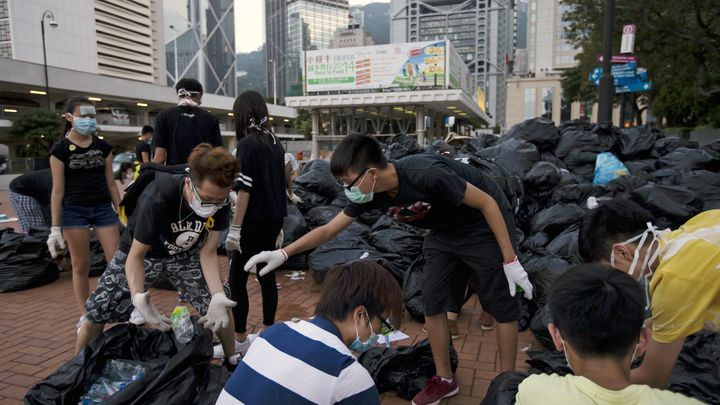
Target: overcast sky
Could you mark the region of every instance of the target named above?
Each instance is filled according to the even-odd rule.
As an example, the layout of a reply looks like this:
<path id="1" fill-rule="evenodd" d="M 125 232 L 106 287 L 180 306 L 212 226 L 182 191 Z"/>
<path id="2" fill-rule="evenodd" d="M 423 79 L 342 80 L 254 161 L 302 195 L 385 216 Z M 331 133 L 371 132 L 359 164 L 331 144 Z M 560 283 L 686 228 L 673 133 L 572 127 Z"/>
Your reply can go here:
<path id="1" fill-rule="evenodd" d="M 264 42 L 264 17 L 263 12 L 264 4 L 264 0 L 235 0 L 235 26 L 236 48 L 236 52 L 250 52 L 255 50 L 261 46 Z M 374 2 L 382 2 L 386 3 L 390 0 L 350 0 L 350 5 L 363 5 Z"/>

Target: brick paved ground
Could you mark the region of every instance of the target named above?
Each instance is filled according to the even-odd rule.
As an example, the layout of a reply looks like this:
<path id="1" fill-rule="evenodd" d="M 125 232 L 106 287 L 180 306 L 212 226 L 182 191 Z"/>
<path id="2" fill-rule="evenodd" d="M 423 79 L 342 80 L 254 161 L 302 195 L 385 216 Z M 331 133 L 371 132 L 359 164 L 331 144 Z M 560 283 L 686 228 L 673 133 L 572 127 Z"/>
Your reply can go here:
<path id="1" fill-rule="evenodd" d="M 57 282 L 38 288 L 19 292 L 0 294 L 0 385 L 0 405 L 20 403 L 28 388 L 48 375 L 72 358 L 76 333 L 74 326 L 80 316 L 72 295 L 71 274 L 63 273 Z M 453 342 L 460 360 L 457 375 L 461 390 L 459 395 L 442 404 L 478 404 L 484 396 L 492 379 L 497 373 L 497 346 L 494 332 L 485 332 L 480 329 L 478 321 L 480 307 L 474 297 L 465 306 L 459 320 L 461 338 Z M 319 296 L 320 286 L 314 283 L 308 273 L 303 281 L 292 281 L 284 276 L 287 272 L 279 272 L 278 281 L 280 285 L 277 320 L 282 321 L 297 317 L 305 318 L 311 315 Z M 258 283 L 251 277 L 247 283 L 251 303 L 255 303 L 250 310 L 248 326 L 252 329 L 261 325 L 261 297 Z M 177 303 L 177 294 L 170 291 L 152 290 L 153 300 L 162 312 L 169 313 Z M 411 337 L 400 345 L 410 345 L 425 338 L 418 323 L 406 320 L 401 329 Z M 383 404 L 405 404 L 409 402 L 387 392 L 383 397 Z M 519 369 L 527 369 L 525 353 L 519 352 L 517 365 Z M 528 331 L 520 334 L 520 347 L 527 346 L 531 338 Z M 1 204 L 0 213 L 10 214 L 8 205 Z M 227 262 L 223 256 L 220 263 L 227 269 Z M 91 287 L 95 286 L 96 278 L 92 278 Z M 0 191 L 0 201 L 4 197 Z"/>

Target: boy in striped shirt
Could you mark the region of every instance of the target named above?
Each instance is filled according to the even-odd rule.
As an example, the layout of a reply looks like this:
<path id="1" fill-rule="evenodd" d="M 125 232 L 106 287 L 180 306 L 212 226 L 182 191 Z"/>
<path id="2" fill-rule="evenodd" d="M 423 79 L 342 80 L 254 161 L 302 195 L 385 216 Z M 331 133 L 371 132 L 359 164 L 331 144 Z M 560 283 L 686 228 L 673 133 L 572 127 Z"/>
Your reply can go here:
<path id="1" fill-rule="evenodd" d="M 387 328 L 392 329 L 390 318 L 392 314 L 399 314 L 402 306 L 402 293 L 398 284 L 387 270 L 374 262 L 362 261 L 335 268 L 328 273 L 313 318 L 308 321 L 290 321 L 269 327 L 255 340 L 222 391 L 216 404 L 223 405 L 246 404 L 380 404 L 379 394 L 371 377 L 365 368 L 357 362 L 354 353 L 359 353 L 374 347 L 382 330 Z"/>

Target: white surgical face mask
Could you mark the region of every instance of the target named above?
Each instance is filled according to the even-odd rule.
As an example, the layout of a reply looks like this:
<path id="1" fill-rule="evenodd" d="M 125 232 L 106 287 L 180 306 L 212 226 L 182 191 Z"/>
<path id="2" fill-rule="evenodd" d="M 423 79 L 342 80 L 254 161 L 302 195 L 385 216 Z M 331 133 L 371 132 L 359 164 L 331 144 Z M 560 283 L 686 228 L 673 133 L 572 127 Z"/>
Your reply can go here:
<path id="1" fill-rule="evenodd" d="M 652 275 L 652 270 L 650 267 L 658 258 L 660 254 L 659 241 L 661 235 L 664 231 L 659 230 L 648 221 L 646 230 L 641 234 L 620 243 L 620 245 L 627 245 L 638 240 L 630 267 L 627 273 L 638 281 L 642 278 L 645 278 L 645 285 L 646 311 L 650 306 L 649 287 L 649 279 Z M 651 236 L 647 248 L 645 257 L 639 269 L 637 269 L 641 250 L 647 241 L 649 236 Z M 610 265 L 615 268 L 615 257 L 613 248 L 610 257 Z"/>

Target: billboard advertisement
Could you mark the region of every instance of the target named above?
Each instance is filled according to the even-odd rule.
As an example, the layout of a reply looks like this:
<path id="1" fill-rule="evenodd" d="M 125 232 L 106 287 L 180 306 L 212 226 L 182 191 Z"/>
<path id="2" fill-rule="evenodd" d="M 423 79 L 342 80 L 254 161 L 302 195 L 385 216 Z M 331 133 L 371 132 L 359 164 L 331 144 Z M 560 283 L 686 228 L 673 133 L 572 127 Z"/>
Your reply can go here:
<path id="1" fill-rule="evenodd" d="M 444 87 L 461 88 L 462 74 L 458 71 L 457 85 L 448 83 L 446 73 L 448 66 L 446 60 L 447 46 L 445 41 L 422 42 L 321 50 L 306 51 L 304 70 L 306 94 L 315 92 L 372 89 L 384 89 L 417 90 Z M 460 62 L 465 70 L 465 76 L 470 76 L 465 65 Z"/>
<path id="2" fill-rule="evenodd" d="M 448 87 L 455 89 L 460 89 L 464 90 L 466 94 L 471 95 L 475 94 L 473 79 L 467 67 L 463 61 L 461 56 L 455 49 L 451 42 L 447 42 L 447 47 L 448 79 L 449 80 Z"/>

